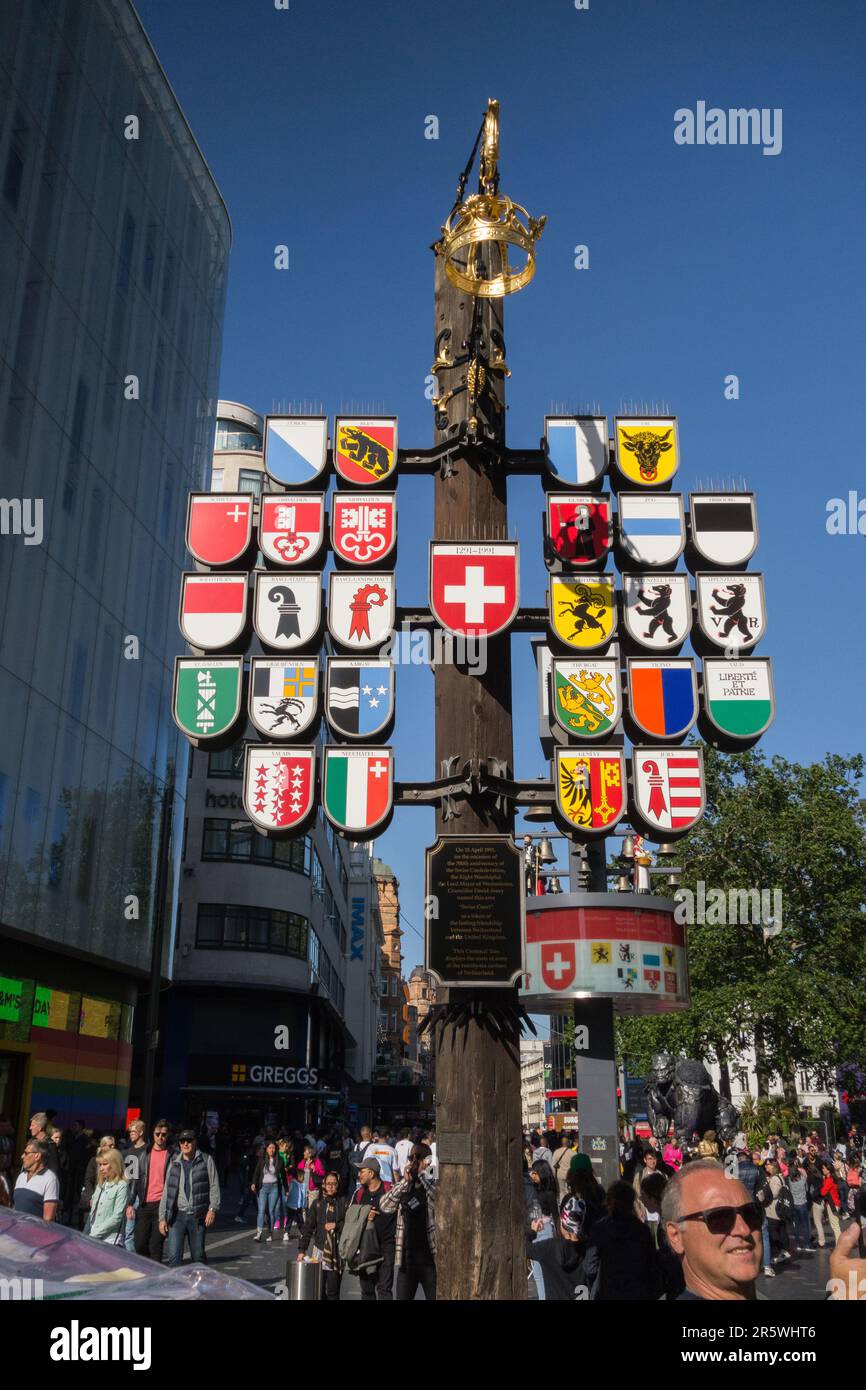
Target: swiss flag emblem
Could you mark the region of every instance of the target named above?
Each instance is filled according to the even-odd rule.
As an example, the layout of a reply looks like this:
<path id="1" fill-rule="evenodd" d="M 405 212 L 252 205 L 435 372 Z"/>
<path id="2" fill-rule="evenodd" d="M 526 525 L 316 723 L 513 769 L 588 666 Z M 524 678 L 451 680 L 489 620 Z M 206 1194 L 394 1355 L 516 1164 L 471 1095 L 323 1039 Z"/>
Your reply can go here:
<path id="1" fill-rule="evenodd" d="M 518 547 L 516 542 L 477 543 L 459 544 L 432 542 L 431 547 L 430 574 L 430 606 L 436 620 L 447 631 L 459 636 L 491 637 L 505 630 L 515 618 L 519 603 Z"/>
<path id="2" fill-rule="evenodd" d="M 190 494 L 187 527 L 187 548 L 197 561 L 207 566 L 224 566 L 234 564 L 246 554 L 251 542 L 252 514 L 252 497 L 248 494 Z"/>
<path id="3" fill-rule="evenodd" d="M 548 988 L 554 990 L 565 990 L 572 986 L 576 972 L 575 942 L 562 942 L 560 943 L 542 943 L 541 948 L 541 971 L 543 980 Z"/>

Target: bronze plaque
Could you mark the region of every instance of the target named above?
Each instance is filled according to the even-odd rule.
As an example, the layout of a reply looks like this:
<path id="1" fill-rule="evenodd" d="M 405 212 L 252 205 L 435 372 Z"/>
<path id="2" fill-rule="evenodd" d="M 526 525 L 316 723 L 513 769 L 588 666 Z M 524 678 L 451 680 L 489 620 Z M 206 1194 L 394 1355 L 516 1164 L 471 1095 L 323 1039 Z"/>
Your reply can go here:
<path id="1" fill-rule="evenodd" d="M 426 969 L 434 975 L 439 986 L 466 988 L 507 987 L 515 984 L 525 971 L 524 946 L 525 884 L 522 853 L 509 836 L 442 836 L 426 853 Z"/>

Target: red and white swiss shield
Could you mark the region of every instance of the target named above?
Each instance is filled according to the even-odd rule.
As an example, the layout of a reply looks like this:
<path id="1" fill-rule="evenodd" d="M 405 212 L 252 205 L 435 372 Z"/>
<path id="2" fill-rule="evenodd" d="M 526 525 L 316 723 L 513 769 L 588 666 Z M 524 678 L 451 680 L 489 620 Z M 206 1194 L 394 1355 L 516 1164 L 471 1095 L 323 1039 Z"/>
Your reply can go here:
<path id="1" fill-rule="evenodd" d="M 253 825 L 266 833 L 290 833 L 297 830 L 309 816 L 314 806 L 315 778 L 315 747 L 270 746 L 262 744 L 247 744 L 245 752 L 243 795 L 244 808 Z"/>
<path id="2" fill-rule="evenodd" d="M 541 943 L 541 971 L 544 982 L 550 990 L 565 990 L 571 987 L 576 975 L 576 951 L 575 942 Z"/>
<path id="3" fill-rule="evenodd" d="M 247 596 L 248 578 L 246 572 L 211 574 L 187 573 L 182 575 L 179 615 L 179 624 L 183 637 L 192 647 L 206 652 L 221 650 L 234 644 L 244 632 L 247 619 Z"/>
<path id="4" fill-rule="evenodd" d="M 390 555 L 396 540 L 396 496 L 392 493 L 361 494 L 334 492 L 331 502 L 331 543 L 336 554 L 351 564 L 367 566 L 376 564 Z"/>
<path id="5" fill-rule="evenodd" d="M 519 567 L 517 542 L 465 543 L 432 542 L 430 549 L 430 606 L 435 619 L 447 631 L 457 636 L 492 637 L 508 628 L 517 613 L 519 602 Z"/>
<path id="6" fill-rule="evenodd" d="M 186 540 L 187 548 L 195 560 L 206 566 L 220 567 L 235 564 L 245 555 L 250 546 L 252 530 L 252 497 L 248 494 L 193 493 L 189 496 Z"/>
<path id="7" fill-rule="evenodd" d="M 279 494 L 262 496 L 259 529 L 259 543 L 262 553 L 277 565 L 288 567 L 298 566 L 315 556 L 322 544 L 324 531 L 324 494 Z"/>

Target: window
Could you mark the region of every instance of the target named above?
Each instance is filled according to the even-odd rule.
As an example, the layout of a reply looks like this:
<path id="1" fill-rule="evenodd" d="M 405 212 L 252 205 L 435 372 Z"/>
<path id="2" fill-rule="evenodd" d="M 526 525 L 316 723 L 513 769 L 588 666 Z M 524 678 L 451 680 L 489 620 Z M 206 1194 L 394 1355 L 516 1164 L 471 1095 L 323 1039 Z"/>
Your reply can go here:
<path id="1" fill-rule="evenodd" d="M 205 818 L 204 823 L 201 857 L 203 861 L 232 861 L 281 867 L 310 876 L 311 844 L 309 838 L 279 841 L 267 839 L 255 832 L 250 823 L 224 818 Z"/>
<path id="2" fill-rule="evenodd" d="M 258 433 L 253 429 L 225 419 L 217 419 L 215 446 L 215 451 L 228 451 L 232 452 L 245 450 L 262 451 L 262 440 Z"/>
<path id="3" fill-rule="evenodd" d="M 241 740 L 228 749 L 209 753 L 207 774 L 208 778 L 228 778 L 236 780 L 240 780 L 242 776 L 244 749 L 244 744 Z"/>
<path id="4" fill-rule="evenodd" d="M 4 198 L 13 211 L 17 210 L 23 179 L 24 159 L 28 130 L 24 123 L 22 114 L 19 110 L 16 114 L 16 124 L 9 149 L 3 183 Z"/>
<path id="5" fill-rule="evenodd" d="M 145 289 L 150 292 L 153 282 L 156 257 L 156 244 L 157 224 L 151 223 L 146 227 L 143 269 L 143 281 Z"/>
<path id="6" fill-rule="evenodd" d="M 121 238 L 118 274 L 118 287 L 125 290 L 129 286 L 136 225 L 132 214 L 126 210 Z"/>
<path id="7" fill-rule="evenodd" d="M 261 498 L 263 479 L 263 474 L 259 471 L 240 469 L 238 476 L 238 492 L 250 494 L 257 498 Z"/>
<path id="8" fill-rule="evenodd" d="M 177 256 L 173 249 L 167 249 L 164 268 L 160 306 L 161 315 L 163 319 L 169 318 L 173 307 L 175 273 Z"/>
<path id="9" fill-rule="evenodd" d="M 65 806 L 61 805 L 55 809 L 52 831 L 52 839 L 49 850 L 47 881 L 49 886 L 56 887 L 60 886 L 62 880 L 66 835 L 69 817 Z"/>
<path id="10" fill-rule="evenodd" d="M 312 871 L 312 883 L 314 891 L 323 894 L 324 888 L 324 873 L 322 863 L 317 851 L 313 850 Z"/>
<path id="11" fill-rule="evenodd" d="M 211 484 L 210 491 L 218 493 L 223 491 L 223 483 L 224 469 L 212 469 Z"/>
<path id="12" fill-rule="evenodd" d="M 311 977 L 322 985 L 338 1008 L 342 1009 L 344 1001 L 344 988 L 339 978 L 336 968 L 315 931 L 310 929 L 310 950 L 309 954 Z"/>
<path id="13" fill-rule="evenodd" d="M 89 391 L 83 379 L 79 378 L 77 386 L 70 433 L 69 448 L 67 458 L 67 466 L 62 499 L 63 511 L 71 512 L 74 506 L 77 490 L 88 401 Z"/>
<path id="14" fill-rule="evenodd" d="M 95 835 L 96 829 L 96 822 L 94 816 L 85 816 L 82 827 L 78 865 L 78 874 L 76 890 L 78 899 L 85 902 L 90 900 L 91 883 L 96 851 Z"/>
<path id="15" fill-rule="evenodd" d="M 309 931 L 308 920 L 298 914 L 272 909 L 216 904 L 200 904 L 198 910 L 196 937 L 196 947 L 202 949 L 244 950 L 253 952 L 286 955 L 301 959 L 307 959 Z"/>

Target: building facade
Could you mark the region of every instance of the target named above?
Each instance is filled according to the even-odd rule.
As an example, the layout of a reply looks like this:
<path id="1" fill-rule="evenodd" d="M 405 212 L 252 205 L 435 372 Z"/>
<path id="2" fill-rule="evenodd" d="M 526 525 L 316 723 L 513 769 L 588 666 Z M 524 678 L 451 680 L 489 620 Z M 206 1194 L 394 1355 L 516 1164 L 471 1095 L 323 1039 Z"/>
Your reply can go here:
<path id="1" fill-rule="evenodd" d="M 402 930 L 400 926 L 399 882 L 390 866 L 377 858 L 373 858 L 372 866 L 382 926 L 383 942 L 381 949 L 381 984 L 378 1031 L 377 1064 L 377 1079 L 384 1083 L 399 1084 L 407 1050 L 406 1032 L 408 1020 L 406 1009 L 408 997 L 402 976 Z"/>
<path id="2" fill-rule="evenodd" d="M 407 985 L 407 991 L 419 1081 L 433 1083 L 434 1079 L 434 1055 L 430 1033 L 424 1026 L 432 1008 L 436 1001 L 436 992 L 432 976 L 419 965 L 412 970 Z"/>
<path id="3" fill-rule="evenodd" d="M 526 1130 L 542 1130 L 545 1126 L 545 1076 L 544 1045 L 543 1041 L 534 1039 L 525 1039 L 520 1042 L 521 1093 L 522 1126 Z"/>
<path id="4" fill-rule="evenodd" d="M 163 1005 L 160 1110 L 191 1123 L 226 1123 L 233 1132 L 268 1125 L 299 1129 L 368 1117 L 376 1014 L 365 1002 L 378 1000 L 379 906 L 373 883 L 369 846 L 352 846 L 331 828 L 320 809 L 307 834 L 288 840 L 269 839 L 252 828 L 242 808 L 243 739 L 259 739 L 250 724 L 234 746 L 219 752 L 191 752 L 180 910 L 175 945 L 174 984 Z M 263 488 L 262 417 L 241 403 L 219 401 L 211 490 L 260 496 Z"/>
<path id="5" fill-rule="evenodd" d="M 187 750 L 170 717 L 185 496 L 209 475 L 231 228 L 222 199 L 130 0 L 20 0 L 0 5 L 0 438 L 4 496 L 0 558 L 0 952 L 0 1108 L 22 1127 L 28 1111 L 46 1109 L 65 1127 L 74 1117 L 103 1131 L 124 1126 L 134 1017 L 151 962 L 161 801 L 168 781 L 176 775 L 175 824 L 182 825 Z M 180 836 L 170 849 L 170 892 L 177 894 Z"/>

